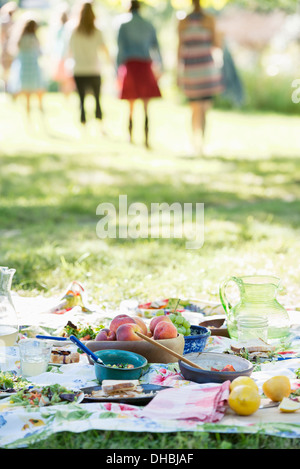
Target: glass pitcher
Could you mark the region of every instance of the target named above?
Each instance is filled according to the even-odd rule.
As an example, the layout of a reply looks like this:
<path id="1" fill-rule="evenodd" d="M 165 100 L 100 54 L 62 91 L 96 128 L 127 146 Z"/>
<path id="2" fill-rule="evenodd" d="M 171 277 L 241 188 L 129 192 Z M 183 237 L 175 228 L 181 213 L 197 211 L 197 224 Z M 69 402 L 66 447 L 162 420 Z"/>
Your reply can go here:
<path id="1" fill-rule="evenodd" d="M 19 329 L 17 316 L 16 311 L 13 304 L 11 296 L 11 287 L 13 276 L 16 270 L 0 266 L 0 347 L 7 346 L 13 346 L 16 342 L 18 334 Z"/>
<path id="2" fill-rule="evenodd" d="M 242 316 L 267 316 L 268 322 L 268 340 L 279 339 L 286 337 L 289 333 L 289 317 L 287 312 L 282 305 L 280 305 L 276 298 L 277 291 L 280 285 L 280 281 L 277 277 L 269 276 L 246 276 L 244 277 L 232 277 L 221 284 L 219 292 L 222 305 L 225 311 L 228 330 L 230 337 L 236 339 L 238 338 L 237 331 L 237 319 Z M 236 283 L 239 289 L 240 299 L 236 305 L 231 305 L 226 295 L 227 284 L 232 281 Z"/>

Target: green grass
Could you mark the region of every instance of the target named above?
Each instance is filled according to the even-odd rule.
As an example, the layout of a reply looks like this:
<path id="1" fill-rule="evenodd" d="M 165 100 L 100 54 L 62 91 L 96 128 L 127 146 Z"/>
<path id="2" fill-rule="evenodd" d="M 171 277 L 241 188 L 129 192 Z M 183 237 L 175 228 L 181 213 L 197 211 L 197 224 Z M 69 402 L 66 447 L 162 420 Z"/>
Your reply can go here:
<path id="1" fill-rule="evenodd" d="M 217 300 L 219 283 L 230 275 L 245 275 L 255 273 L 270 273 L 281 277 L 285 289 L 282 295 L 285 303 L 299 303 L 299 226 L 300 216 L 299 117 L 262 113 L 244 113 L 215 110 L 208 115 L 208 138 L 209 152 L 203 157 L 189 156 L 189 108 L 175 101 L 163 100 L 152 102 L 150 120 L 152 150 L 148 151 L 143 146 L 141 106 L 136 108 L 135 146 L 127 142 L 127 106 L 110 96 L 104 96 L 103 103 L 107 136 L 101 136 L 92 119 L 93 101 L 89 102 L 89 124 L 83 131 L 78 125 L 78 103 L 75 95 L 66 102 L 62 96 L 54 94 L 46 97 L 44 118 L 34 108 L 31 123 L 27 122 L 22 101 L 14 103 L 2 97 L 0 112 L 0 264 L 16 268 L 13 289 L 23 295 L 56 295 L 63 291 L 71 280 L 77 279 L 85 285 L 93 302 L 116 308 L 122 299 L 137 298 L 142 301 L 171 296 L 194 297 Z M 152 202 L 205 203 L 205 241 L 202 249 L 186 250 L 184 239 L 118 239 L 102 240 L 97 237 L 97 206 L 102 202 L 111 202 L 117 206 L 120 193 L 128 195 L 128 203 L 143 202 L 150 208 Z M 256 435 L 183 434 L 171 435 L 149 434 L 123 434 L 119 432 L 89 432 L 89 436 L 58 434 L 34 447 L 156 448 L 263 447 L 296 447 L 296 441 Z"/>

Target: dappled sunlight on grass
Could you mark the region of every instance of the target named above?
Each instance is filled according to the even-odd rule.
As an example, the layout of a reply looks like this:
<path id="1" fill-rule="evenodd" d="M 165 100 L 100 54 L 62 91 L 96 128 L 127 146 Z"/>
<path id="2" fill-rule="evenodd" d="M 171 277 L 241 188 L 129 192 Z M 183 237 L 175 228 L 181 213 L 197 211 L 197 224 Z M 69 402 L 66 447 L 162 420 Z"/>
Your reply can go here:
<path id="1" fill-rule="evenodd" d="M 185 296 L 218 299 L 218 283 L 227 276 L 264 272 L 279 275 L 288 289 L 287 302 L 300 301 L 298 282 L 299 275 L 300 179 L 299 167 L 300 143 L 299 138 L 300 118 L 265 114 L 250 114 L 214 110 L 208 115 L 208 152 L 202 157 L 192 157 L 187 150 L 189 143 L 189 109 L 185 106 L 165 100 L 151 102 L 150 150 L 144 149 L 141 107 L 136 108 L 135 145 L 128 144 L 127 135 L 127 105 L 109 96 L 103 96 L 105 136 L 93 118 L 93 102 L 88 103 L 89 121 L 85 129 L 78 124 L 78 101 L 74 94 L 67 101 L 62 95 L 46 95 L 44 116 L 35 108 L 29 124 L 21 100 L 15 103 L 3 96 L 0 112 L 0 237 L 0 263 L 17 269 L 14 287 L 25 295 L 42 291 L 46 296 L 59 292 L 73 279 L 82 280 L 96 302 L 118 304 L 123 298 L 136 297 L 145 300 L 163 296 Z M 98 219 L 96 208 L 102 202 L 109 202 L 118 208 L 121 194 L 127 194 L 128 203 L 141 202 L 150 209 L 151 203 L 205 203 L 205 241 L 202 249 L 186 250 L 185 239 L 176 238 L 116 239 L 99 239 L 96 230 Z"/>

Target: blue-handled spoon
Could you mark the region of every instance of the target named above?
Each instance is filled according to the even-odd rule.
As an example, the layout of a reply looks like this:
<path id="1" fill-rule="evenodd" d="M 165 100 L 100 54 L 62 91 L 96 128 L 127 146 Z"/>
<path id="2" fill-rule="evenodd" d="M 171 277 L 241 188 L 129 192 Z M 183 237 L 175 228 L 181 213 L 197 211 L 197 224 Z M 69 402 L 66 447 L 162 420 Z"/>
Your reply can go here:
<path id="1" fill-rule="evenodd" d="M 40 335 L 36 335 L 37 340 L 38 339 L 42 339 L 60 341 L 66 341 L 69 339 L 65 337 L 54 336 Z"/>
<path id="2" fill-rule="evenodd" d="M 78 338 L 73 335 L 72 334 L 69 338 L 72 342 L 78 346 L 78 347 L 92 358 L 94 362 L 102 365 L 106 366 L 104 362 L 81 342 Z"/>

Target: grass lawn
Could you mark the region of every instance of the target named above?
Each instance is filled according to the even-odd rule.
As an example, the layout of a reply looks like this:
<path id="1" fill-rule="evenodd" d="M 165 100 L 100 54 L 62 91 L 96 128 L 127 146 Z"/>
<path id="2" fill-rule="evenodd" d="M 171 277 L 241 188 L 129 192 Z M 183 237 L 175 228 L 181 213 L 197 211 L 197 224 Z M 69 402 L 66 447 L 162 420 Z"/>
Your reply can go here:
<path id="1" fill-rule="evenodd" d="M 262 273 L 274 274 L 281 278 L 284 288 L 282 296 L 285 303 L 300 304 L 299 284 L 300 170 L 300 141 L 299 137 L 300 117 L 271 114 L 229 112 L 214 110 L 208 116 L 208 153 L 201 158 L 189 155 L 189 109 L 182 104 L 169 100 L 153 101 L 150 111 L 151 151 L 146 150 L 143 145 L 141 107 L 136 108 L 135 146 L 127 142 L 127 106 L 110 96 L 102 98 L 107 136 L 102 136 L 92 119 L 93 102 L 89 102 L 89 122 L 85 130 L 78 127 L 78 103 L 75 95 L 67 101 L 59 94 L 46 95 L 44 117 L 35 108 L 30 123 L 26 119 L 22 100 L 15 103 L 1 95 L 0 119 L 0 264 L 16 268 L 13 289 L 23 295 L 56 295 L 63 291 L 71 280 L 79 280 L 85 285 L 93 302 L 116 308 L 122 299 L 137 298 L 142 301 L 171 296 L 194 297 L 217 300 L 219 283 L 229 276 Z M 186 249 L 186 239 L 99 239 L 96 230 L 99 217 L 95 211 L 101 202 L 111 202 L 118 208 L 119 194 L 127 195 L 128 203 L 141 202 L 149 207 L 152 202 L 204 203 L 205 231 L 204 245 L 199 249 Z M 59 434 L 33 447 L 102 448 L 245 448 L 300 447 L 296 441 L 256 435 L 184 434 L 171 435 L 141 434 L 123 434 L 119 432 L 89 432 L 89 438 L 84 434 L 73 435 Z"/>

